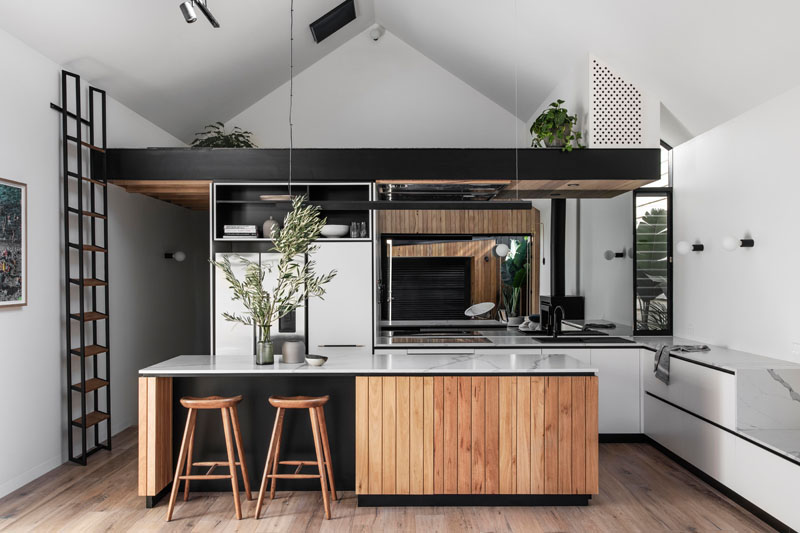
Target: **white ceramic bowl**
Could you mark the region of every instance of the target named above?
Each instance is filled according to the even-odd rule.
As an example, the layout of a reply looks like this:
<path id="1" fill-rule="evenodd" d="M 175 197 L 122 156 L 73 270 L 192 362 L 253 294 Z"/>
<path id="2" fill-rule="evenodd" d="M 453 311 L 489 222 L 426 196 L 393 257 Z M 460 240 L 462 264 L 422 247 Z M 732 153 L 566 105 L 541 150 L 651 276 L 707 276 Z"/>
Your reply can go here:
<path id="1" fill-rule="evenodd" d="M 324 356 L 308 354 L 305 358 L 306 363 L 312 366 L 321 366 L 327 361 L 328 357 Z"/>
<path id="2" fill-rule="evenodd" d="M 343 237 L 349 234 L 350 227 L 347 225 L 326 224 L 321 230 L 321 233 L 324 237 L 331 238 Z"/>

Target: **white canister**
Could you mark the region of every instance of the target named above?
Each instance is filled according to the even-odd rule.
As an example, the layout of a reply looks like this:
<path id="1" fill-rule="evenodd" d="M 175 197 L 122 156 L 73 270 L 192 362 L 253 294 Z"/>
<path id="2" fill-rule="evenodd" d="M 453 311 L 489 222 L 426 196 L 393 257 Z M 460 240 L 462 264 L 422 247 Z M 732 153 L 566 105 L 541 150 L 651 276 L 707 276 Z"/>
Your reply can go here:
<path id="1" fill-rule="evenodd" d="M 282 348 L 282 363 L 293 364 L 303 363 L 305 361 L 306 349 L 304 341 L 284 341 Z"/>

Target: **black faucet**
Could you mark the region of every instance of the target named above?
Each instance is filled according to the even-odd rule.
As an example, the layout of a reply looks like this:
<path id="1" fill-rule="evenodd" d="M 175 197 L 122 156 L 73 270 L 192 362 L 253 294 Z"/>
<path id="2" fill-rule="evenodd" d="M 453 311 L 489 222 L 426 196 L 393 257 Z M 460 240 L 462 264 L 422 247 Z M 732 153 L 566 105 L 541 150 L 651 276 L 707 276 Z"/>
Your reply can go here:
<path id="1" fill-rule="evenodd" d="M 559 305 L 553 309 L 552 316 L 552 334 L 553 338 L 557 338 L 561 331 L 561 322 L 564 318 L 565 312 L 563 308 Z M 559 320 L 558 313 L 560 309 L 560 318 Z"/>

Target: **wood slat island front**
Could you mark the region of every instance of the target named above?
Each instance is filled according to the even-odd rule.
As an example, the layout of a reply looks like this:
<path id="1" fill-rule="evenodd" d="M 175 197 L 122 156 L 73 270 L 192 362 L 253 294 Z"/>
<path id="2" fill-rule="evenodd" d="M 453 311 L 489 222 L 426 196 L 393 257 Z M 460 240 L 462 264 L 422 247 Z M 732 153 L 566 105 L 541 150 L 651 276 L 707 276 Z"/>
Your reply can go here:
<path id="1" fill-rule="evenodd" d="M 178 402 L 183 396 L 242 395 L 240 418 L 248 463 L 257 464 L 267 456 L 268 432 L 276 414 L 267 401 L 270 395 L 331 395 L 326 407 L 336 483 L 341 490 L 356 490 L 360 505 L 585 505 L 598 490 L 598 371 L 564 354 L 543 354 L 536 352 L 454 354 L 444 351 L 439 354 L 344 354 L 331 359 L 322 367 L 282 364 L 255 366 L 252 356 L 227 356 L 185 355 L 139 370 L 139 493 L 150 508 L 169 487 L 186 412 Z M 197 457 L 216 458 L 226 444 L 213 431 L 194 443 Z M 312 439 L 305 425 L 295 424 L 286 445 L 302 456 Z M 198 490 L 225 490 L 221 482 L 211 481 L 198 485 Z M 291 489 L 312 490 L 312 484 L 298 481 Z"/>
<path id="2" fill-rule="evenodd" d="M 537 501 L 550 504 L 564 503 L 573 504 L 585 503 L 590 495 L 598 493 L 598 378 L 594 376 L 360 376 L 356 377 L 356 489 L 360 505 L 467 502 L 457 499 L 408 498 L 415 496 L 455 495 L 494 495 L 547 496 Z M 537 503 L 532 499 L 510 498 L 504 503 Z M 555 496 L 578 496 L 583 498 L 559 498 Z"/>

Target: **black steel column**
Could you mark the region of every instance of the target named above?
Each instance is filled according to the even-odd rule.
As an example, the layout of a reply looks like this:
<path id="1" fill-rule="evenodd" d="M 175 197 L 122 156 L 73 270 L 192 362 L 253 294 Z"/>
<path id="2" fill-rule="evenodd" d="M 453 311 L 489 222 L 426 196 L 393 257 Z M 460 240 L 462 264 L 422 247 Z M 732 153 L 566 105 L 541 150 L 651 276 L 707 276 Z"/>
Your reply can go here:
<path id="1" fill-rule="evenodd" d="M 550 244 L 550 256 L 551 296 L 565 296 L 565 250 L 566 216 L 566 199 L 551 199 Z"/>

